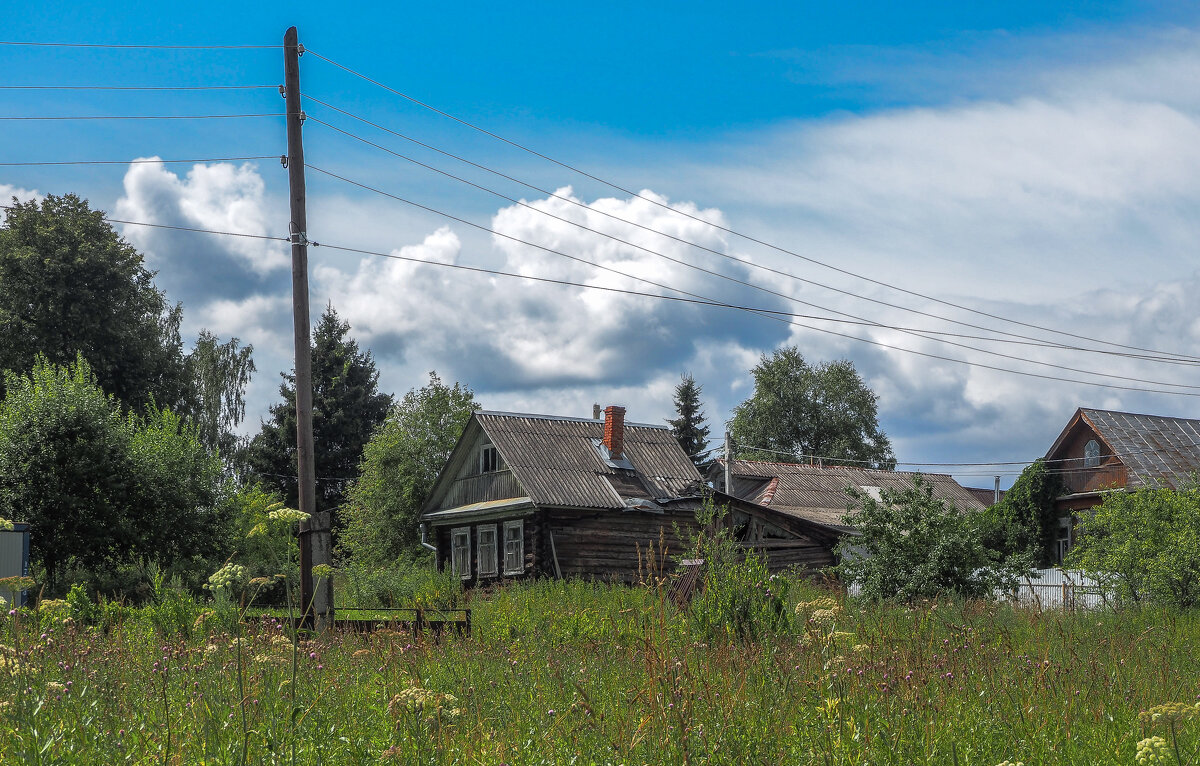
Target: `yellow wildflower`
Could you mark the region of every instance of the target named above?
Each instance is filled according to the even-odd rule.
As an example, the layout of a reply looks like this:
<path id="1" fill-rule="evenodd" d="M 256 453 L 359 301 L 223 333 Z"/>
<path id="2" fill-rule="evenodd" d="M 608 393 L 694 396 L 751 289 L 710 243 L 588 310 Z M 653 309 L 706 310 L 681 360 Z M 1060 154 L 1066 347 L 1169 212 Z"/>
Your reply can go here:
<path id="1" fill-rule="evenodd" d="M 1139 719 L 1143 724 L 1172 723 L 1179 723 L 1193 719 L 1200 718 L 1200 703 L 1192 704 L 1180 702 L 1172 702 L 1151 707 L 1148 711 L 1139 712 Z"/>
<path id="2" fill-rule="evenodd" d="M 1135 760 L 1137 764 L 1163 764 L 1168 763 L 1169 751 L 1168 744 L 1164 738 L 1157 736 L 1152 736 L 1138 742 Z"/>

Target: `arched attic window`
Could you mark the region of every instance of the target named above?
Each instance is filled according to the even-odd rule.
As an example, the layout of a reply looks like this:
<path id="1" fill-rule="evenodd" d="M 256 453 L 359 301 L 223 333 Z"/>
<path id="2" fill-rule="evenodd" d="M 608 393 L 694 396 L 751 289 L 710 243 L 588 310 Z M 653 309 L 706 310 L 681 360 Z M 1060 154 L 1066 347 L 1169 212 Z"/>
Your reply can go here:
<path id="1" fill-rule="evenodd" d="M 1084 466 L 1087 468 L 1097 467 L 1100 462 L 1100 444 L 1094 439 L 1087 442 L 1084 451 Z"/>

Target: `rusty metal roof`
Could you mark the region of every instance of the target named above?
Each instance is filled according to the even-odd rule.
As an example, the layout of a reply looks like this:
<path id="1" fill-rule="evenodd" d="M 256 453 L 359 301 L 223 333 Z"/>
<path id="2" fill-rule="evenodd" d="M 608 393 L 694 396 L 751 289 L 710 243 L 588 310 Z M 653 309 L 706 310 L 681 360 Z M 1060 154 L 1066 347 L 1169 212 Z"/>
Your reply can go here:
<path id="1" fill-rule="evenodd" d="M 536 505 L 614 509 L 623 508 L 626 497 L 662 498 L 679 496 L 702 479 L 667 427 L 625 422 L 624 455 L 634 467 L 633 473 L 606 465 L 593 443 L 603 437 L 603 421 L 586 419 L 485 411 L 474 413 L 475 418 L 500 453 L 522 488 Z M 631 490 L 639 484 L 645 492 Z"/>
<path id="2" fill-rule="evenodd" d="M 830 467 L 761 461 L 737 460 L 731 462 L 731 494 L 818 523 L 844 530 L 852 530 L 844 521 L 852 500 L 846 493 L 847 486 L 859 489 L 871 487 L 898 491 L 911 487 L 916 473 L 847 467 Z M 950 501 L 961 510 L 982 510 L 985 506 L 978 498 L 946 474 L 921 474 L 922 478 L 931 484 L 934 498 Z M 717 460 L 708 476 L 721 487 L 725 461 Z"/>
<path id="3" fill-rule="evenodd" d="M 1098 435 L 1104 439 L 1127 469 L 1128 474 L 1127 487 L 1160 486 L 1179 488 L 1200 472 L 1200 420 L 1081 408 L 1080 414 Z"/>

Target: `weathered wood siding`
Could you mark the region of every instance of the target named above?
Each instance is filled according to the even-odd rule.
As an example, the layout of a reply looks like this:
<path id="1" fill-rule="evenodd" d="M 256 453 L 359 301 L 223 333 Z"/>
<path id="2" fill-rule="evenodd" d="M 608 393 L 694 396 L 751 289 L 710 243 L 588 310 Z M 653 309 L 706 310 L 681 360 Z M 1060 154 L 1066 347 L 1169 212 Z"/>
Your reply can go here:
<path id="1" fill-rule="evenodd" d="M 521 490 L 509 468 L 498 471 L 461 477 L 455 480 L 437 510 L 447 509 L 480 502 L 509 499 L 523 496 Z"/>
<path id="2" fill-rule="evenodd" d="M 438 570 L 447 571 L 452 567 L 452 531 L 464 527 L 470 528 L 471 544 L 471 575 L 463 581 L 469 586 L 484 585 L 531 576 L 538 573 L 541 561 L 538 548 L 541 524 L 538 514 L 527 516 L 434 527 L 434 544 L 438 550 L 434 556 Z M 504 550 L 503 527 L 505 521 L 523 520 L 523 546 L 524 560 L 523 571 L 520 575 L 506 574 L 504 570 Z M 497 527 L 497 542 L 498 572 L 496 576 L 479 577 L 478 540 L 478 527 L 492 525 Z"/>
<path id="3" fill-rule="evenodd" d="M 686 540 L 677 535 L 675 527 L 686 536 L 686 530 L 697 529 L 693 511 L 657 514 L 634 511 L 578 511 L 546 510 L 546 528 L 553 536 L 559 567 L 564 578 L 578 577 L 629 582 L 635 582 L 653 561 L 663 574 L 672 571 L 675 565 L 671 557 L 676 557 L 686 552 Z M 545 545 L 549 573 L 553 573 L 554 567 L 548 538 Z"/>

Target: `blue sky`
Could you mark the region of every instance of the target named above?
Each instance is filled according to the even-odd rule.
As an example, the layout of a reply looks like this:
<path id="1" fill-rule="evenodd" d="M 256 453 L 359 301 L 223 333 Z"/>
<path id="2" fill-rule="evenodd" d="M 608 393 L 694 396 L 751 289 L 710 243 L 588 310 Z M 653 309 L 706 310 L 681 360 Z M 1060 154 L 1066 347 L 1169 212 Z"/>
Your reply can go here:
<path id="1" fill-rule="evenodd" d="M 311 96 L 559 195 L 552 197 L 446 158 L 308 101 L 309 115 L 527 203 L 523 207 L 421 169 L 310 120 L 305 128 L 309 163 L 474 222 L 665 284 L 725 300 L 807 313 L 837 310 L 888 324 L 972 333 L 913 310 L 997 327 L 997 323 L 814 265 L 703 224 L 701 218 L 888 284 L 999 315 L 1121 343 L 1200 355 L 1200 327 L 1190 306 L 1198 278 L 1200 100 L 1192 93 L 1200 65 L 1200 13 L 1190 3 L 1008 3 L 712 4 L 369 5 L 334 11 L 326 4 L 37 4 L 6 20 L 4 40 L 153 45 L 274 45 L 293 23 L 306 47 L 430 104 L 695 216 L 689 219 L 497 142 L 305 55 L 302 88 Z M 701 381 L 714 431 L 749 391 L 748 367 L 782 343 L 796 343 L 812 361 L 850 357 L 880 396 L 880 415 L 902 462 L 1017 460 L 1037 457 L 1080 404 L 1194 417 L 1196 398 L 1046 381 L 912 355 L 740 314 L 485 278 L 319 249 L 312 252 L 314 305 L 331 301 L 378 358 L 384 389 L 400 393 L 423 383 L 429 370 L 467 382 L 489 408 L 581 415 L 594 403 L 626 403 L 634 420 L 654 422 L 670 415 L 670 389 L 685 370 Z M 275 160 L 200 165 L 0 167 L 3 196 L 77 192 L 118 218 L 274 235 L 286 229 L 286 174 Z M 184 301 L 188 333 L 204 327 L 254 343 L 260 371 L 251 387 L 251 430 L 275 396 L 278 372 L 288 366 L 287 253 L 276 246 L 128 227 L 121 232 L 143 251 L 171 299 Z M 632 289 L 662 290 L 569 262 L 310 171 L 310 237 L 329 243 Z M 0 162 L 275 156 L 285 151 L 282 118 L 236 120 L 4 122 Z M 280 50 L 150 50 L 0 46 L 0 85 L 276 85 L 282 80 Z M 277 92 L 266 90 L 169 92 L 0 90 L 0 116 L 274 113 L 283 109 Z M 820 325 L 888 344 L 1037 374 L 1096 379 L 1046 365 L 1186 384 L 1188 368 L 980 340 L 987 354 L 889 330 Z M 542 212 L 608 231 L 640 246 L 755 285 L 737 286 L 561 223 Z M 645 228 L 665 230 L 730 258 L 653 236 Z M 983 468 L 958 471 L 963 483 L 990 484 Z M 808 280 L 804 283 L 732 261 L 734 257 Z M 847 297 L 847 291 L 902 308 Z"/>

